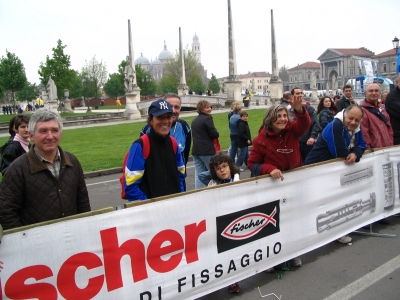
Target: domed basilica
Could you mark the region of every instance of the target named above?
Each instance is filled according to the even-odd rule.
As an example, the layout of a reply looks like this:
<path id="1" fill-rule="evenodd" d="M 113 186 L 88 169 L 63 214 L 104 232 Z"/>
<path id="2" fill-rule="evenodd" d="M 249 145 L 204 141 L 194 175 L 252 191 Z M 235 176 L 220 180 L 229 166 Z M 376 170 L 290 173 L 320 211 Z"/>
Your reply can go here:
<path id="1" fill-rule="evenodd" d="M 166 42 L 164 40 L 164 50 L 161 51 L 158 56 L 155 60 L 150 62 L 148 58 L 146 58 L 143 54 L 135 60 L 135 65 L 140 64 L 142 68 L 150 73 L 154 80 L 159 81 L 163 76 L 163 71 L 164 67 L 168 60 L 172 59 L 174 55 L 170 52 L 167 48 Z M 201 65 L 201 55 L 199 39 L 196 33 L 193 37 L 192 50 L 195 54 L 197 58 L 200 65 Z M 203 77 L 207 78 L 207 72 L 202 65 Z"/>

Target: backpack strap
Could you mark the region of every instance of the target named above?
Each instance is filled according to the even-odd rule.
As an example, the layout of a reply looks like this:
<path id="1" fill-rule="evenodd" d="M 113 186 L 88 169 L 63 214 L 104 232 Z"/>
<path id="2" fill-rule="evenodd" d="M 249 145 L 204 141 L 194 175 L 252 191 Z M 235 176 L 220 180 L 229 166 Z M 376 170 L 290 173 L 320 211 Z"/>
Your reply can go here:
<path id="1" fill-rule="evenodd" d="M 171 140 L 173 148 L 174 154 L 178 153 L 177 152 L 178 145 L 176 139 L 174 137 L 170 136 L 169 136 Z"/>
<path id="2" fill-rule="evenodd" d="M 140 137 L 142 141 L 142 150 L 145 161 L 147 159 L 150 153 L 150 145 L 149 138 L 147 134 L 145 134 Z"/>
<path id="3" fill-rule="evenodd" d="M 188 126 L 189 126 L 187 122 L 186 121 L 181 119 L 177 119 L 177 123 L 178 122 L 181 124 L 183 131 L 185 135 L 185 137 L 187 136 L 188 132 Z"/>

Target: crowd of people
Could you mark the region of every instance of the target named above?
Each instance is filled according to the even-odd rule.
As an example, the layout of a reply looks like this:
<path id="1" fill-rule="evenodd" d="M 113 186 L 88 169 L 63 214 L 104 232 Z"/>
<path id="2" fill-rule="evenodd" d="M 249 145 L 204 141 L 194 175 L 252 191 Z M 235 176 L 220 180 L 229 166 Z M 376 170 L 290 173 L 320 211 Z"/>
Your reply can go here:
<path id="1" fill-rule="evenodd" d="M 280 103 L 272 105 L 266 112 L 256 137 L 252 139 L 248 123 L 248 114 L 239 102 L 234 102 L 228 115 L 231 145 L 226 155 L 216 149 L 220 135 L 213 122 L 211 102 L 199 99 L 196 107 L 198 115 L 190 124 L 179 118 L 182 104 L 179 95 L 167 94 L 164 98 L 154 101 L 149 108 L 147 123 L 142 129 L 139 138 L 133 142 L 126 156 L 121 184 L 128 201 L 142 200 L 185 192 L 186 165 L 191 152 L 195 168 L 195 189 L 238 181 L 244 163 L 251 171 L 252 176 L 269 174 L 271 178 L 283 181 L 285 171 L 302 166 L 341 157 L 347 165 L 360 161 L 364 151 L 400 144 L 400 76 L 397 76 L 395 89 L 383 97 L 379 85 L 374 83 L 367 85 L 364 99 L 359 106 L 352 97 L 352 86 L 343 86 L 343 96 L 335 101 L 328 96 L 322 96 L 316 110 L 311 105 L 303 103 L 303 92 L 300 87 L 284 93 Z M 63 150 L 59 145 L 62 135 L 62 122 L 58 114 L 46 108 L 35 111 L 31 118 L 19 114 L 10 120 L 10 137 L 7 146 L 3 146 L 1 168 L 3 178 L 0 188 L 0 224 L 6 229 L 28 225 L 90 211 L 90 203 L 81 165 L 74 155 Z M 240 289 L 237 282 L 229 286 L 230 293 L 238 293 Z M 300 267 L 302 263 L 299 256 L 291 260 L 292 266 Z M 338 240 L 342 243 L 350 243 L 352 238 L 345 236 Z"/>

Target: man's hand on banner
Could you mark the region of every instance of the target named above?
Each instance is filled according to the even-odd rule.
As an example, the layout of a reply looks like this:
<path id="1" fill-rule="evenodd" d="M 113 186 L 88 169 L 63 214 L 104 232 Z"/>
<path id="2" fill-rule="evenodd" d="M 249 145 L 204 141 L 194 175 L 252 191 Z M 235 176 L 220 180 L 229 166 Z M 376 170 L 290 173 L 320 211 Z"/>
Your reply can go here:
<path id="1" fill-rule="evenodd" d="M 275 170 L 271 171 L 270 176 L 275 179 L 279 179 L 280 178 L 282 182 L 284 180 L 283 173 L 278 169 L 273 169 Z"/>
<path id="2" fill-rule="evenodd" d="M 351 153 L 346 157 L 345 162 L 345 163 L 350 164 L 355 163 L 357 158 L 357 156 L 353 153 Z"/>

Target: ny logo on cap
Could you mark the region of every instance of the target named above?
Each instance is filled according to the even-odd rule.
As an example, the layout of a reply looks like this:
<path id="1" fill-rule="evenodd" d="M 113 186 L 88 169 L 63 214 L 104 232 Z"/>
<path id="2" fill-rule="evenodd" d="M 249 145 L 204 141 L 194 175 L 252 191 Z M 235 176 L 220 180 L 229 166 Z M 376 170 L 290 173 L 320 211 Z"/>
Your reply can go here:
<path id="1" fill-rule="evenodd" d="M 160 103 L 160 108 L 161 110 L 168 109 L 168 105 L 166 101 L 162 101 L 162 103 L 160 100 L 159 105 Z"/>

